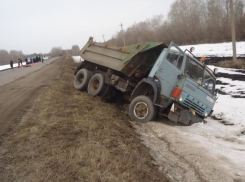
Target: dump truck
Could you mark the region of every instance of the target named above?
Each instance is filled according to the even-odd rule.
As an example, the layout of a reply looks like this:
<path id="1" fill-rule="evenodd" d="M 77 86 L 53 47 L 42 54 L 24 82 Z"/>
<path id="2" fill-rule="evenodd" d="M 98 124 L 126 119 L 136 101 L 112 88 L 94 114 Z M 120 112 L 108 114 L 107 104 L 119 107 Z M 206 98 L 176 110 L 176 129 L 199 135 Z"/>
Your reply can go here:
<path id="1" fill-rule="evenodd" d="M 103 43 L 94 42 L 91 36 L 88 41 L 78 54 L 85 60 L 77 67 L 75 72 L 74 87 L 79 90 L 86 90 L 92 96 L 100 96 L 106 100 L 112 99 L 120 93 L 123 98 L 129 102 L 129 115 L 133 120 L 141 122 L 147 122 L 155 119 L 156 115 L 164 116 L 176 123 L 179 122 L 188 125 L 198 122 L 203 122 L 205 118 L 212 114 L 214 105 L 217 99 L 215 87 L 216 80 L 214 71 L 210 70 L 204 63 L 196 59 L 190 50 L 183 51 L 172 41 L 169 46 L 161 42 L 143 42 L 127 46 L 119 47 Z"/>

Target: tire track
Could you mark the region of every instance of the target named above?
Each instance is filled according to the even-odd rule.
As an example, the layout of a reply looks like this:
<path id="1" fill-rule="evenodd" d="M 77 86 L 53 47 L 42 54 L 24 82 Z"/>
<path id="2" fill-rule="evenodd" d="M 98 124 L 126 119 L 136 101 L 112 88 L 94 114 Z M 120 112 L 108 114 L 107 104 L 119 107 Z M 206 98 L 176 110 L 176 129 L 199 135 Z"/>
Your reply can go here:
<path id="1" fill-rule="evenodd" d="M 0 136 L 6 133 L 10 129 L 18 122 L 18 118 L 21 118 L 21 114 L 22 116 L 28 108 L 30 108 L 34 101 L 43 91 L 46 88 L 50 85 L 57 79 L 61 76 L 63 66 L 65 57 L 61 57 L 55 61 L 51 64 L 45 66 L 41 69 L 30 73 L 0 87 Z"/>

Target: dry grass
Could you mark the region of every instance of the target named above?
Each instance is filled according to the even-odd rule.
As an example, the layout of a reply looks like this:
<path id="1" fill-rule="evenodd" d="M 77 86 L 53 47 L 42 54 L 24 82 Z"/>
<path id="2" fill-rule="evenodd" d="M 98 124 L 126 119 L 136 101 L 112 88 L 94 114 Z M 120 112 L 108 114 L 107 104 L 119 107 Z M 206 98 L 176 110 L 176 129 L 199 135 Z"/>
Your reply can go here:
<path id="1" fill-rule="evenodd" d="M 216 63 L 214 65 L 219 67 L 228 68 L 244 69 L 245 67 L 245 61 L 244 61 L 240 59 L 239 58 L 236 62 L 232 60 L 227 60 Z"/>
<path id="2" fill-rule="evenodd" d="M 0 181 L 95 181 L 166 181 L 166 177 L 162 173 L 158 171 L 158 167 L 153 164 L 148 148 L 143 145 L 129 122 L 129 118 L 120 112 L 113 104 L 109 104 L 102 101 L 97 97 L 91 97 L 85 92 L 76 91 L 73 87 L 73 71 L 74 66 L 70 58 L 67 58 L 61 78 L 41 95 L 36 103 L 32 111 L 28 116 L 12 133 L 5 137 L 0 148 Z"/>

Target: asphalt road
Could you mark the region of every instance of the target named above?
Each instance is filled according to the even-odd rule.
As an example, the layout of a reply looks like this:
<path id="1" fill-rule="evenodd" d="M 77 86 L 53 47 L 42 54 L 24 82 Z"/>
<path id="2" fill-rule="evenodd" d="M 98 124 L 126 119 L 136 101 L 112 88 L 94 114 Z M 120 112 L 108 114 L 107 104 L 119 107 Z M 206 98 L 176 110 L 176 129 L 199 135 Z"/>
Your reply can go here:
<path id="1" fill-rule="evenodd" d="M 12 70 L 12 69 L 0 72 L 0 136 L 7 132 L 13 126 L 17 123 L 21 117 L 27 110 L 27 109 L 31 107 L 35 99 L 39 96 L 42 91 L 50 85 L 57 79 L 60 77 L 62 70 L 63 63 L 66 57 L 59 57 L 57 58 L 53 58 L 42 63 L 40 62 L 35 64 L 31 67 L 16 68 Z"/>
<path id="2" fill-rule="evenodd" d="M 26 67 L 24 66 L 20 68 L 9 69 L 7 70 L 0 71 L 0 86 L 1 86 L 14 80 L 20 78 L 20 77 L 32 72 L 36 71 L 41 68 L 47 65 L 48 65 L 59 58 L 60 57 L 57 57 L 46 60 L 42 63 L 40 62 L 31 64 L 31 66 L 30 67 Z"/>

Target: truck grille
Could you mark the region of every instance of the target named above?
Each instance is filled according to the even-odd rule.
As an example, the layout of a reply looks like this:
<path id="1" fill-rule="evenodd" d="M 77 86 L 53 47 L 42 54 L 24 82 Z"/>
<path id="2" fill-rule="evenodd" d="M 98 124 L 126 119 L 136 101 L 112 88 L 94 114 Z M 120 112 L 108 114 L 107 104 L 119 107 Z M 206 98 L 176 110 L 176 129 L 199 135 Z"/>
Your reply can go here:
<path id="1" fill-rule="evenodd" d="M 186 98 L 183 103 L 183 105 L 184 105 L 189 108 L 194 109 L 198 114 L 203 116 L 204 114 L 205 109 L 200 106 L 199 105 L 195 103 L 191 100 L 188 98 Z"/>

